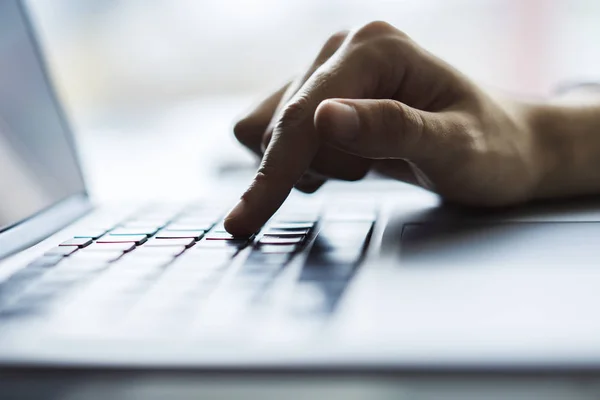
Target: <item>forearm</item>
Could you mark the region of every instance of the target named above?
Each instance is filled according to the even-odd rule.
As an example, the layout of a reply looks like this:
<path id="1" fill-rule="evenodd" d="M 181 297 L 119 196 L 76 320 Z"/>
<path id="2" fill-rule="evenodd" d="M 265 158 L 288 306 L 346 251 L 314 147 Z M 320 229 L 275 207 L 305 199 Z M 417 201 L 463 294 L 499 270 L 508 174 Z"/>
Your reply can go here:
<path id="1" fill-rule="evenodd" d="M 600 193 L 600 93 L 583 92 L 559 97 L 547 103 L 530 106 L 528 113 L 529 124 L 540 149 L 540 159 L 543 164 L 543 172 L 536 195 L 537 198 L 542 198 L 572 196 Z"/>

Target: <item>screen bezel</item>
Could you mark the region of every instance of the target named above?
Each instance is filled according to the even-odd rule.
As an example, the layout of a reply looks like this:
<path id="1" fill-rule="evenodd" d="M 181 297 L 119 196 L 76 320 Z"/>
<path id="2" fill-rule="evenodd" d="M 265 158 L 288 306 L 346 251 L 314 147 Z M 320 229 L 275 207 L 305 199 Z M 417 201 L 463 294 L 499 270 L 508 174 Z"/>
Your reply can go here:
<path id="1" fill-rule="evenodd" d="M 69 195 L 65 198 L 59 199 L 54 203 L 26 218 L 4 227 L 0 227 L 0 259 L 32 245 L 44 239 L 86 213 L 92 208 L 82 172 L 80 159 L 77 151 L 73 133 L 64 110 L 58 98 L 56 89 L 50 77 L 49 69 L 31 20 L 30 15 L 24 0 L 16 0 L 27 30 L 28 35 L 32 43 L 36 59 L 40 66 L 44 80 L 49 90 L 53 105 L 57 111 L 60 123 L 65 132 L 68 145 L 76 164 L 78 173 L 83 184 L 82 191 Z M 14 234 L 18 229 L 18 234 Z"/>

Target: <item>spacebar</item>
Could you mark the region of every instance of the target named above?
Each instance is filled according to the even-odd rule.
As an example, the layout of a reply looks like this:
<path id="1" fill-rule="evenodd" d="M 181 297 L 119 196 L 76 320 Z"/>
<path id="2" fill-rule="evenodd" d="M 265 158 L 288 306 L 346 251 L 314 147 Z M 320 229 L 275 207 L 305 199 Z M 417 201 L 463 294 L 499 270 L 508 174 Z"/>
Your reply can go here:
<path id="1" fill-rule="evenodd" d="M 337 222 L 328 222 L 323 225 L 311 249 L 300 275 L 300 280 L 342 280 L 349 279 L 353 273 L 362 256 L 373 226 L 373 222 Z"/>

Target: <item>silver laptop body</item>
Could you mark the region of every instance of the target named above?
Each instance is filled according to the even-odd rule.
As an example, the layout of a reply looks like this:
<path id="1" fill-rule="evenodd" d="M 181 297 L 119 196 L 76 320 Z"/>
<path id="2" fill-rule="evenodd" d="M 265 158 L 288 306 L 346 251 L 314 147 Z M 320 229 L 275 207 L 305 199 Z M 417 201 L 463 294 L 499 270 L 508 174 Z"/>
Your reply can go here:
<path id="1" fill-rule="evenodd" d="M 262 231 L 249 238 L 230 238 L 219 221 L 233 199 L 217 197 L 214 190 L 201 199 L 182 199 L 182 203 L 114 207 L 93 206 L 86 192 L 70 130 L 46 75 L 35 40 L 20 2 L 7 0 L 0 2 L 0 365 L 5 366 L 61 366 L 188 367 L 204 369 L 393 369 L 409 371 L 596 369 L 600 364 L 600 201 L 589 199 L 492 212 L 444 208 L 436 196 L 421 190 L 389 182 L 373 181 L 348 186 L 334 184 L 310 197 L 295 194 Z"/>

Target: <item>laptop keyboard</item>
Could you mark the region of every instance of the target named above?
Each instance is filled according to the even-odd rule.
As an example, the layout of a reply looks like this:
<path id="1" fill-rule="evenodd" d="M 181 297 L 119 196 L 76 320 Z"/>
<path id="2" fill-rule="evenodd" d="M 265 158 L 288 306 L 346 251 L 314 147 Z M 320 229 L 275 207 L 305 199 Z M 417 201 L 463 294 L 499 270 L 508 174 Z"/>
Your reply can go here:
<path id="1" fill-rule="evenodd" d="M 360 265 L 374 225 L 377 211 L 373 205 L 349 205 L 329 209 L 315 206 L 286 208 L 275 215 L 260 232 L 248 237 L 235 237 L 226 232 L 222 224 L 223 208 L 215 205 L 196 205 L 179 210 L 157 206 L 146 208 L 111 226 L 90 226 L 41 256 L 0 284 L 0 321 L 48 319 L 56 314 L 72 319 L 104 320 L 107 314 L 119 315 L 128 321 L 163 321 L 165 316 L 171 317 L 197 311 L 210 300 L 217 288 L 229 304 L 236 298 L 240 307 L 264 306 L 279 301 L 272 290 L 283 276 L 290 276 L 289 265 L 296 265 L 292 272 L 293 290 L 287 294 L 286 313 L 292 316 L 326 317 L 334 311 L 345 289 Z"/>

